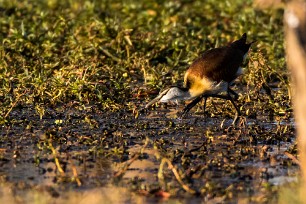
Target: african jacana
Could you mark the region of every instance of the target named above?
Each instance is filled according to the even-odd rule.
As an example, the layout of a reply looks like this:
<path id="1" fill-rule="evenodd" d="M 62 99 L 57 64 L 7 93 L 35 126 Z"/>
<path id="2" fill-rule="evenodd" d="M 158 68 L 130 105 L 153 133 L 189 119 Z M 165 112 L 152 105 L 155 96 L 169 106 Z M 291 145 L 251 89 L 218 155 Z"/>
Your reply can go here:
<path id="1" fill-rule="evenodd" d="M 234 100 L 238 98 L 238 94 L 231 89 L 230 86 L 237 77 L 242 74 L 242 68 L 240 67 L 252 43 L 246 43 L 247 36 L 245 32 L 239 40 L 233 42 L 227 46 L 211 49 L 205 52 L 192 63 L 185 74 L 184 79 L 184 87 L 174 86 L 163 91 L 154 99 L 145 106 L 146 109 L 152 104 L 158 101 L 160 102 L 164 102 L 195 99 L 185 107 L 182 112 L 182 117 L 203 98 L 205 98 L 204 105 L 204 113 L 205 111 L 207 97 L 213 97 L 230 100 L 236 110 L 235 117 L 233 123 L 235 123 L 239 115 L 241 114 L 240 111 L 234 102 Z M 226 95 L 221 95 L 222 92 L 226 92 Z M 234 99 L 233 98 L 230 94 L 234 95 Z"/>

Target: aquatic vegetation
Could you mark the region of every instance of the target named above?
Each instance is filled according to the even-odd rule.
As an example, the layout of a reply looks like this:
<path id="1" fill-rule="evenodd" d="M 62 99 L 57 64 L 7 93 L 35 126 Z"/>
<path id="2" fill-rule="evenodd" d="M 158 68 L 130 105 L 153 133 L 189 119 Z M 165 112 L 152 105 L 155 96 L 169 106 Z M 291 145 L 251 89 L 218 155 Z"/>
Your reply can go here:
<path id="1" fill-rule="evenodd" d="M 168 1 L 108 0 L 64 1 L 21 1 L 13 0 L 0 2 L 0 102 L 0 160 L 2 167 L 1 184 L 18 191 L 56 184 L 57 186 L 42 190 L 54 198 L 61 195 L 61 189 L 105 187 L 109 184 L 128 187 L 134 192 L 145 196 L 174 197 L 186 197 L 196 194 L 203 200 L 215 199 L 221 201 L 234 199 L 236 195 L 243 194 L 250 201 L 263 202 L 270 198 L 277 199 L 274 193 L 278 191 L 278 185 L 270 184 L 271 177 L 296 176 L 294 125 L 292 116 L 290 84 L 285 62 L 282 23 L 283 9 L 261 11 L 254 8 L 251 1 L 234 0 L 224 1 L 190 1 L 186 0 Z M 189 64 L 203 51 L 223 45 L 238 38 L 246 32 L 250 40 L 256 40 L 245 63 L 245 74 L 235 82 L 234 88 L 239 94 L 238 103 L 243 116 L 236 127 L 230 126 L 234 113 L 230 104 L 216 99 L 208 101 L 208 114 L 204 119 L 201 104 L 194 108 L 193 114 L 180 121 L 174 114 L 184 106 L 162 105 L 158 104 L 145 113 L 140 109 L 157 95 L 159 91 L 175 83 L 180 83 Z M 282 173 L 272 171 L 277 167 L 283 169 Z M 254 163 L 261 164 L 255 169 Z M 284 155 L 285 150 L 290 157 Z M 142 176 L 141 172 L 149 176 Z"/>

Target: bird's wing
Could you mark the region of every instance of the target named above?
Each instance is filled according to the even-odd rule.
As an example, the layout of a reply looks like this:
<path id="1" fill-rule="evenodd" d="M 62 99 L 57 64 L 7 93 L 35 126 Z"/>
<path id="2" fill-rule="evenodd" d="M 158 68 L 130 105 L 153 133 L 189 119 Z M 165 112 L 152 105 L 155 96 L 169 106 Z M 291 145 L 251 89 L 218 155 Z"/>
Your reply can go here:
<path id="1" fill-rule="evenodd" d="M 222 47 L 209 50 L 204 53 L 198 58 L 193 63 L 189 68 L 187 72 L 190 74 L 197 76 L 201 78 L 205 77 L 214 81 L 218 82 L 222 80 L 229 82 L 235 79 L 237 76 L 236 74 L 243 60 L 244 53 L 240 50 L 229 47 Z"/>

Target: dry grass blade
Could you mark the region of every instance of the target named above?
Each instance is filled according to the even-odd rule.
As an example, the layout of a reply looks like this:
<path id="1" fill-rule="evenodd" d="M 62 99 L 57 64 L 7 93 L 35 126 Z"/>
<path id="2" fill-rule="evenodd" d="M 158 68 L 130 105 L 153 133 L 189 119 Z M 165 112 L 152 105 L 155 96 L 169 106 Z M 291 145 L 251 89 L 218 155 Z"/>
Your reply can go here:
<path id="1" fill-rule="evenodd" d="M 197 194 L 199 193 L 195 190 L 191 188 L 186 184 L 183 181 L 177 170 L 173 165 L 170 160 L 166 158 L 162 158 L 158 174 L 158 178 L 160 179 L 162 183 L 164 183 L 163 170 L 165 164 L 167 164 L 168 168 L 172 171 L 176 179 L 184 190 L 191 194 Z"/>
<path id="2" fill-rule="evenodd" d="M 60 164 L 59 160 L 57 156 L 57 152 L 53 146 L 52 141 L 53 140 L 48 140 L 48 146 L 49 148 L 52 152 L 56 166 L 58 170 L 61 175 L 61 176 L 65 176 L 65 173 L 63 169 Z"/>
<path id="3" fill-rule="evenodd" d="M 150 140 L 147 138 L 146 137 L 145 143 L 142 147 L 139 152 L 135 153 L 133 157 L 124 164 L 124 166 L 120 169 L 122 170 L 117 171 L 114 175 L 115 178 L 120 177 L 122 177 L 132 163 L 137 160 L 149 143 Z"/>

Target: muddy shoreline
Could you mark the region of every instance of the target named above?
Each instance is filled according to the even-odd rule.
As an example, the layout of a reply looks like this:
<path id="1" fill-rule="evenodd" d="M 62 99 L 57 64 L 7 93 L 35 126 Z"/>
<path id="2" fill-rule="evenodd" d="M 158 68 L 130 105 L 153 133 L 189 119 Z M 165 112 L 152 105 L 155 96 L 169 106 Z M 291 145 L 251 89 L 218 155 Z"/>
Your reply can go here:
<path id="1" fill-rule="evenodd" d="M 204 117 L 200 112 L 194 112 L 184 119 L 176 118 L 177 107 L 165 109 L 161 107 L 139 115 L 137 119 L 130 112 L 104 113 L 95 106 L 88 107 L 83 110 L 62 107 L 48 110 L 41 120 L 35 111 L 29 107 L 11 111 L 9 122 L 1 128 L 1 177 L 3 182 L 12 184 L 21 190 L 42 188 L 55 197 L 62 197 L 62 189 L 70 189 L 70 191 L 84 191 L 98 189 L 107 186 L 126 188 L 128 192 L 150 198 L 166 196 L 156 192 L 165 192 L 172 199 L 189 197 L 193 194 L 184 189 L 171 169 L 165 165 L 161 168 L 161 162 L 164 157 L 172 164 L 179 174 L 183 183 L 198 193 L 197 199 L 207 200 L 260 199 L 277 199 L 276 191 L 278 187 L 288 182 L 296 182 L 298 177 L 298 165 L 284 153 L 294 154 L 295 148 L 294 125 L 292 121 L 278 121 L 258 120 L 242 117 L 242 122 L 235 127 L 230 126 L 232 118 L 224 116 Z"/>

